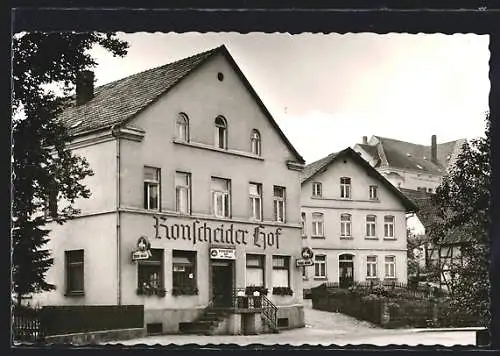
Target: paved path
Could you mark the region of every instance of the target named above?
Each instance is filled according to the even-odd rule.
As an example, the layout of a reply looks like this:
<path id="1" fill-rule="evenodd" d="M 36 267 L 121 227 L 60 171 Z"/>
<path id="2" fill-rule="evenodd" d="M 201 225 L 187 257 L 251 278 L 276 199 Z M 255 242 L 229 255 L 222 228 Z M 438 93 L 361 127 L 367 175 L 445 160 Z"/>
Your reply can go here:
<path id="1" fill-rule="evenodd" d="M 140 339 L 129 340 L 121 342 L 112 342 L 127 345 L 145 344 L 150 345 L 165 345 L 174 344 L 178 345 L 193 344 L 203 345 L 214 344 L 233 344 L 246 345 L 255 344 L 272 345 L 276 344 L 297 346 L 305 344 L 326 346 L 331 345 L 345 346 L 350 345 L 374 345 L 383 346 L 392 344 L 413 346 L 420 345 L 441 345 L 445 346 L 462 345 L 475 345 L 475 331 L 428 331 L 404 329 L 391 330 L 382 328 L 369 322 L 361 321 L 343 314 L 320 311 L 312 309 L 310 300 L 306 300 L 304 309 L 306 327 L 304 328 L 283 331 L 278 334 L 269 334 L 245 336 L 236 335 L 210 336 L 188 335 L 170 335 L 152 336 Z"/>

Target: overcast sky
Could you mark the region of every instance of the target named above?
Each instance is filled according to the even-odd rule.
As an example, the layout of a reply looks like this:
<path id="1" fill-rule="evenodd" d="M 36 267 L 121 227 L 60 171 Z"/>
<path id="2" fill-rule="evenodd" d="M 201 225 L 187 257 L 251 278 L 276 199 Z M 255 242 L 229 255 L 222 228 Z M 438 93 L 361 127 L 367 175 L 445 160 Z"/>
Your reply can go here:
<path id="1" fill-rule="evenodd" d="M 162 65 L 224 44 L 281 128 L 298 151 L 308 163 L 361 141 L 362 136 L 378 135 L 429 146 L 432 134 L 436 134 L 438 143 L 461 138 L 471 138 L 484 135 L 484 113 L 488 110 L 489 80 L 489 35 L 464 35 L 356 34 L 307 34 L 293 35 L 283 34 L 193 33 L 175 34 L 147 33 L 127 34 L 119 33 L 120 37 L 131 44 L 126 58 L 115 58 L 98 48 L 92 50 L 99 64 L 95 70 L 98 86 L 147 69 Z"/>

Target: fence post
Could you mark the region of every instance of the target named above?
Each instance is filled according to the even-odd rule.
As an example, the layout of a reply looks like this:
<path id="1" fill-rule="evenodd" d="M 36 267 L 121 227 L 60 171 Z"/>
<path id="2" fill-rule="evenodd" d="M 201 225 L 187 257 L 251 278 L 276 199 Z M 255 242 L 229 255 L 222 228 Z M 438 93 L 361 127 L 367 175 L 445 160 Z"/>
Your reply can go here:
<path id="1" fill-rule="evenodd" d="M 432 306 L 432 320 L 434 325 L 437 325 L 438 323 L 438 318 L 439 312 L 438 303 L 433 299 L 431 300 Z"/>
<path id="2" fill-rule="evenodd" d="M 388 303 L 386 301 L 382 300 L 381 303 L 381 309 L 380 307 L 381 313 L 381 325 L 384 326 L 390 322 L 390 315 Z"/>

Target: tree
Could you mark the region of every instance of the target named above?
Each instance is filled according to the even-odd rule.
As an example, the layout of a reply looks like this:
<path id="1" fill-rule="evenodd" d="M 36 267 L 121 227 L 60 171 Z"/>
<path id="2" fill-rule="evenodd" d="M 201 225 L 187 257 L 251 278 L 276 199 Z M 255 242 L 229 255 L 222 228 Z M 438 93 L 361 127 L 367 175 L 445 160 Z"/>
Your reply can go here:
<path id="1" fill-rule="evenodd" d="M 490 145 L 491 141 L 490 128 L 490 116 L 486 115 L 486 134 L 484 138 L 474 139 L 469 143 L 465 143 L 453 167 L 436 191 L 433 202 L 438 208 L 438 215 L 441 220 L 431 227 L 431 235 L 435 244 L 449 243 L 450 239 L 461 245 L 461 260 L 451 265 L 450 274 L 452 278 L 448 282 L 451 294 L 451 310 L 465 317 L 480 318 L 483 325 L 488 326 L 489 320 L 489 277 L 488 273 L 489 257 L 490 196 Z"/>
<path id="2" fill-rule="evenodd" d="M 83 70 L 94 67 L 96 63 L 88 51 L 95 45 L 100 45 L 115 56 L 125 56 L 129 44 L 118 39 L 115 34 L 87 33 L 66 33 L 25 33 L 13 37 L 13 87 L 12 168 L 13 172 L 12 181 L 12 288 L 19 305 L 23 296 L 33 293 L 52 290 L 55 286 L 46 282 L 45 277 L 47 271 L 53 263 L 50 252 L 44 247 L 48 241 L 47 237 L 50 231 L 45 226 L 53 220 L 60 225 L 80 212 L 72 206 L 77 198 L 89 198 L 90 192 L 83 184 L 83 179 L 93 173 L 85 159 L 75 155 L 67 148 L 70 138 L 66 128 L 57 118 L 66 105 L 70 104 L 70 95 L 74 89 L 77 75 Z"/>

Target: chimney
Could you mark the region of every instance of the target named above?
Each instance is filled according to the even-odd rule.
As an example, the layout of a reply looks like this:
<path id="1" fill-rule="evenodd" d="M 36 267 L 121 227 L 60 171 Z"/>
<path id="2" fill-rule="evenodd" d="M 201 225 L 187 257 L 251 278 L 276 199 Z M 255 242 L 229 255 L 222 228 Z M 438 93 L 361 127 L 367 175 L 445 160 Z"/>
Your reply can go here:
<path id="1" fill-rule="evenodd" d="M 362 139 L 362 143 L 364 144 L 368 144 L 367 136 L 363 136 Z"/>
<path id="2" fill-rule="evenodd" d="M 76 79 L 76 105 L 80 105 L 84 104 L 93 98 L 94 94 L 94 73 L 89 70 L 85 70 L 78 73 Z"/>
<path id="3" fill-rule="evenodd" d="M 432 162 L 437 163 L 437 142 L 436 135 L 432 135 L 431 140 L 431 158 Z"/>

